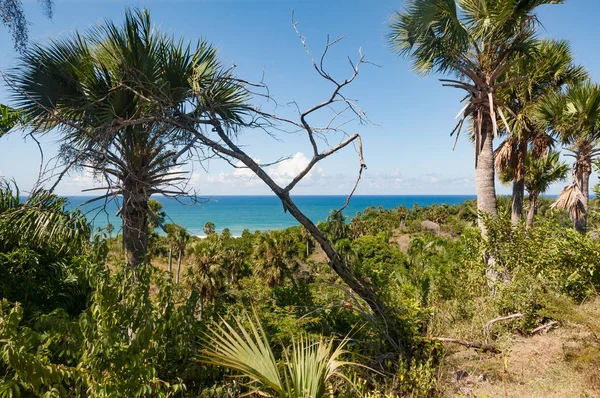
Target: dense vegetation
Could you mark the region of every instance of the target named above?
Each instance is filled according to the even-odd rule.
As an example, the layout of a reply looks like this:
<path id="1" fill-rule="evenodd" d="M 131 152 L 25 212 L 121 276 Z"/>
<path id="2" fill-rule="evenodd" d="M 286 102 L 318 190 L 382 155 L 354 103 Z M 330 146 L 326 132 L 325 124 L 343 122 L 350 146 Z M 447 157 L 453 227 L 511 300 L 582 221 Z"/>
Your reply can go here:
<path id="1" fill-rule="evenodd" d="M 106 232 L 90 241 L 69 236 L 76 229 L 82 238 L 89 235 L 78 214 L 64 211 L 64 201 L 50 196 L 19 205 L 13 191 L 4 190 L 2 214 L 3 235 L 0 338 L 3 396 L 181 396 L 224 397 L 255 389 L 278 396 L 305 396 L 292 390 L 305 381 L 299 368 L 315 369 L 317 363 L 341 356 L 344 360 L 322 375 L 322 388 L 338 396 L 428 396 L 443 392 L 447 386 L 439 371 L 446 348 L 433 337 L 450 337 L 491 344 L 506 333 L 523 334 L 557 317 L 556 300 L 566 300 L 558 311 L 569 311 L 570 306 L 594 296 L 600 285 L 600 242 L 573 230 L 564 214 L 549 209 L 550 200 L 543 199 L 535 227 L 511 226 L 509 201 L 502 198 L 499 221 L 488 220 L 489 238 L 483 242 L 477 228 L 473 202 L 450 206 L 385 209 L 368 208 L 345 224 L 338 216 L 319 224 L 360 277 L 371 281 L 388 305 L 404 309 L 403 316 L 420 351 L 410 362 L 387 356 L 386 345 L 377 328 L 367 321 L 368 310 L 329 269 L 324 256 L 300 227 L 268 232 L 244 232 L 240 238 L 212 233 L 205 239 L 192 237 L 184 248 L 182 281 L 175 283 L 175 272 L 167 271 L 171 238 L 162 236 L 153 241 L 151 265 L 140 269 L 134 281 L 117 237 L 109 238 Z M 290 376 L 279 375 L 281 391 L 264 377 L 269 361 L 256 359 L 259 354 L 290 366 Z M 504 278 L 490 287 L 481 251 L 493 252 Z M 29 235 L 41 221 L 30 216 L 34 205 L 43 214 L 57 214 L 42 221 L 51 231 L 47 237 Z M 521 317 L 494 327 L 490 336 L 483 334 L 485 323 L 495 317 L 521 312 Z M 243 346 L 236 345 L 231 359 L 216 344 L 231 344 L 251 341 L 244 364 Z M 220 365 L 226 365 L 248 376 L 241 379 Z M 26 237 L 28 245 L 21 245 L 18 237 Z M 338 344 L 334 354 L 329 344 Z M 308 341 L 321 341 L 317 347 Z"/>
<path id="2" fill-rule="evenodd" d="M 360 118 L 362 113 L 340 92 L 358 76 L 359 59 L 350 78 L 338 82 L 314 62 L 317 73 L 336 87 L 329 99 L 300 114 L 298 123 L 264 113 L 251 104 L 257 86 L 238 78 L 220 64 L 215 49 L 204 40 L 194 47 L 154 29 L 147 11 L 127 10 L 124 26 L 108 22 L 84 33 L 24 50 L 18 66 L 6 77 L 14 94 L 14 107 L 0 106 L 0 134 L 23 126 L 31 135 L 59 133 L 64 170 L 54 186 L 43 188 L 41 182 L 28 197 L 21 197 L 15 184 L 3 183 L 0 195 L 0 396 L 113 397 L 236 397 L 241 395 L 287 397 L 425 397 L 464 392 L 453 383 L 465 378 L 464 369 L 448 377 L 456 347 L 477 350 L 478 356 L 503 354 L 505 374 L 511 342 L 570 322 L 586 328 L 568 354 L 578 371 L 587 375 L 584 391 L 599 391 L 599 324 L 581 308 L 596 301 L 600 282 L 600 213 L 590 185 L 592 167 L 600 167 L 600 89 L 574 61 L 566 41 L 537 40 L 537 7 L 557 0 L 410 0 L 391 25 L 390 41 L 401 54 L 412 59 L 417 72 L 459 75 L 444 83 L 468 92 L 454 132 L 458 135 L 468 118 L 475 147 L 477 200 L 454 206 L 369 208 L 351 218 L 338 210 L 316 225 L 295 204 L 289 192 L 321 160 L 352 143 L 357 145 L 361 171 L 366 168 L 358 133 L 321 152 L 316 142 L 329 131 L 307 123 L 312 113 L 340 102 Z M 208 222 L 204 239 L 191 236 L 183 226 L 172 224 L 153 194 L 184 195 L 188 193 L 181 166 L 203 152 L 241 163 L 267 184 L 300 225 L 283 230 L 245 232 L 238 238 Z M 280 130 L 280 122 L 305 131 L 315 153 L 308 166 L 285 186 L 278 185 L 261 166 L 236 143 L 237 134 L 252 128 Z M 92 232 L 84 215 L 52 192 L 64 174 L 77 167 L 91 170 L 107 182 L 105 201 L 120 197 L 122 226 Z M 542 196 L 552 183 L 567 178 L 569 168 L 558 156 L 560 145 L 575 157 L 571 182 L 555 202 Z M 495 172 L 514 187 L 511 198 L 495 197 Z M 505 140 L 494 152 L 493 140 L 500 134 Z M 491 371 L 481 377 L 499 377 Z"/>

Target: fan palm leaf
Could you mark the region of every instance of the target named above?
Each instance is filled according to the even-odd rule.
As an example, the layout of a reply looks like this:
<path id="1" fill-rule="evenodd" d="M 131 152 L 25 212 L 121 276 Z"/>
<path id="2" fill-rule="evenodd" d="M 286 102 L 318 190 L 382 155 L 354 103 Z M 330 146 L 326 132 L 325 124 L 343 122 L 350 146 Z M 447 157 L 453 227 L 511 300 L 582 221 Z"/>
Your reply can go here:
<path id="1" fill-rule="evenodd" d="M 25 247 L 31 246 L 48 248 L 58 253 L 71 253 L 89 242 L 91 229 L 84 215 L 78 210 L 66 210 L 67 203 L 66 199 L 58 197 L 46 191 L 39 191 L 32 194 L 22 202 L 18 188 L 7 185 L 0 187 L 0 225 L 1 235 L 8 241 L 15 239 Z"/>
<path id="2" fill-rule="evenodd" d="M 286 391 L 285 380 L 281 376 L 278 364 L 267 340 L 264 330 L 255 315 L 255 322 L 249 320 L 250 330 L 244 327 L 240 320 L 235 320 L 236 328 L 223 320 L 211 328 L 211 333 L 207 334 L 208 347 L 205 351 L 203 359 L 208 363 L 229 368 L 238 371 L 260 385 L 265 389 L 283 397 Z"/>
<path id="3" fill-rule="evenodd" d="M 558 181 L 564 180 L 568 174 L 569 168 L 567 164 L 560 161 L 558 152 L 549 152 L 546 156 L 539 158 L 535 157 L 530 154 L 527 158 L 526 165 L 526 169 L 525 186 L 528 192 L 537 196 L 541 195 L 549 189 L 550 185 Z"/>
<path id="4" fill-rule="evenodd" d="M 288 351 L 284 351 L 284 367 L 280 366 L 271 349 L 265 332 L 255 313 L 253 321 L 249 316 L 245 322 L 249 328 L 236 318 L 234 326 L 223 320 L 218 324 L 211 327 L 206 337 L 208 345 L 201 360 L 214 365 L 227 367 L 239 372 L 250 379 L 254 385 L 254 391 L 282 398 L 320 398 L 325 396 L 327 385 L 336 377 L 354 385 L 341 370 L 346 367 L 361 366 L 355 363 L 342 360 L 345 353 L 346 338 L 335 349 L 332 343 L 322 339 L 312 343 L 306 336 L 302 335 L 294 340 Z"/>

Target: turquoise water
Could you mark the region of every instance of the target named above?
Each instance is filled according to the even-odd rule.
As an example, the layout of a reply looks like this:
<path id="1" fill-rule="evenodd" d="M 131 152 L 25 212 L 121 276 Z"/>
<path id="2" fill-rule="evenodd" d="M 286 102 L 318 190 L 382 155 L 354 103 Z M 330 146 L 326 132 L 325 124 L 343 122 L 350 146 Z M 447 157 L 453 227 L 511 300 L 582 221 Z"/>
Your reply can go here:
<path id="1" fill-rule="evenodd" d="M 163 209 L 167 215 L 167 222 L 174 222 L 187 228 L 192 235 L 203 236 L 203 225 L 209 221 L 213 222 L 219 232 L 228 227 L 234 236 L 239 236 L 244 229 L 260 231 L 284 228 L 298 224 L 295 219 L 284 211 L 279 199 L 274 196 L 216 196 L 207 199 L 205 203 L 193 205 L 183 203 L 164 197 L 152 197 L 163 204 Z M 372 206 L 390 209 L 399 206 L 411 208 L 416 204 L 423 206 L 435 204 L 458 204 L 471 199 L 475 199 L 475 195 L 421 196 L 353 196 L 344 214 L 353 217 L 357 211 L 362 211 L 366 208 Z M 300 209 L 315 223 L 326 218 L 332 210 L 340 208 L 346 200 L 346 196 L 295 196 L 293 198 Z M 81 207 L 95 228 L 103 228 L 110 222 L 117 230 L 121 224 L 121 219 L 115 216 L 118 210 L 117 203 L 110 203 L 105 211 L 97 208 L 101 202 L 95 202 Z M 78 206 L 92 198 L 81 196 L 69 197 L 72 206 Z"/>

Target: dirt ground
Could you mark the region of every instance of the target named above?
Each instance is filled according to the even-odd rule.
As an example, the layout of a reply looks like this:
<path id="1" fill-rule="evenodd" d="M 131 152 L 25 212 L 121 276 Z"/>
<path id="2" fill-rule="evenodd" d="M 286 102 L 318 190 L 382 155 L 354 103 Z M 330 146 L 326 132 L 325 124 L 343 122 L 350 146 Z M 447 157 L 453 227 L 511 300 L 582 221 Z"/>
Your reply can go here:
<path id="1" fill-rule="evenodd" d="M 591 322 L 562 322 L 555 328 L 544 334 L 527 337 L 513 336 L 497 343 L 503 352 L 495 355 L 479 353 L 471 349 L 453 348 L 446 359 L 443 374 L 447 397 L 504 397 L 557 398 L 600 397 L 600 342 L 597 335 L 600 323 L 600 299 L 581 307 L 581 311 Z"/>

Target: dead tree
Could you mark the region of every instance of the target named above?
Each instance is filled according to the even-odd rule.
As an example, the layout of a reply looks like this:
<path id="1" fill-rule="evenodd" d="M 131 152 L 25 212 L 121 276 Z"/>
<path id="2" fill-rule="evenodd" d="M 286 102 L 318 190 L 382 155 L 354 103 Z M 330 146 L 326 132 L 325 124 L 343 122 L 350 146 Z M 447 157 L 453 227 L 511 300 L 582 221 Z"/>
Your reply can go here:
<path id="1" fill-rule="evenodd" d="M 305 39 L 297 30 L 297 25 L 293 21 L 293 26 L 311 60 L 315 71 L 326 81 L 333 85 L 333 90 L 327 99 L 299 113 L 297 121 L 266 113 L 259 109 L 248 107 L 247 112 L 254 117 L 243 126 L 249 128 L 259 127 L 267 129 L 279 123 L 304 133 L 312 149 L 312 157 L 305 168 L 301 171 L 285 186 L 278 184 L 268 173 L 264 166 L 259 164 L 243 149 L 234 140 L 228 130 L 231 126 L 222 122 L 216 112 L 208 112 L 208 117 L 197 118 L 191 113 L 180 113 L 164 120 L 177 128 L 188 131 L 196 137 L 199 144 L 211 149 L 215 154 L 233 165 L 236 159 L 263 181 L 281 201 L 284 211 L 289 212 L 311 235 L 327 255 L 331 269 L 342 279 L 345 284 L 369 306 L 376 324 L 380 329 L 390 349 L 405 357 L 409 357 L 412 337 L 398 315 L 401 309 L 391 309 L 386 305 L 370 283 L 357 277 L 351 267 L 335 249 L 332 244 L 317 227 L 296 205 L 290 195 L 292 191 L 303 178 L 307 176 L 317 163 L 353 144 L 356 148 L 358 155 L 358 173 L 356 182 L 344 206 L 346 207 L 361 178 L 363 170 L 367 167 L 363 157 L 361 136 L 357 134 L 350 135 L 334 146 L 329 146 L 323 150 L 319 148 L 319 141 L 329 132 L 338 131 L 338 127 L 333 127 L 337 119 L 346 112 L 350 112 L 360 121 L 366 121 L 366 115 L 353 101 L 344 96 L 343 89 L 353 82 L 358 75 L 360 67 L 368 62 L 360 51 L 357 62 L 349 61 L 352 71 L 351 75 L 342 81 L 336 79 L 324 69 L 324 61 L 330 47 L 340 41 L 343 37 L 328 42 L 319 61 L 315 61 L 307 47 Z M 343 109 L 334 112 L 334 116 L 325 127 L 314 127 L 307 119 L 320 111 L 341 104 Z M 227 72 L 222 78 L 240 85 L 250 92 L 257 86 L 236 78 Z M 206 105 L 206 98 L 200 97 L 197 101 Z"/>

